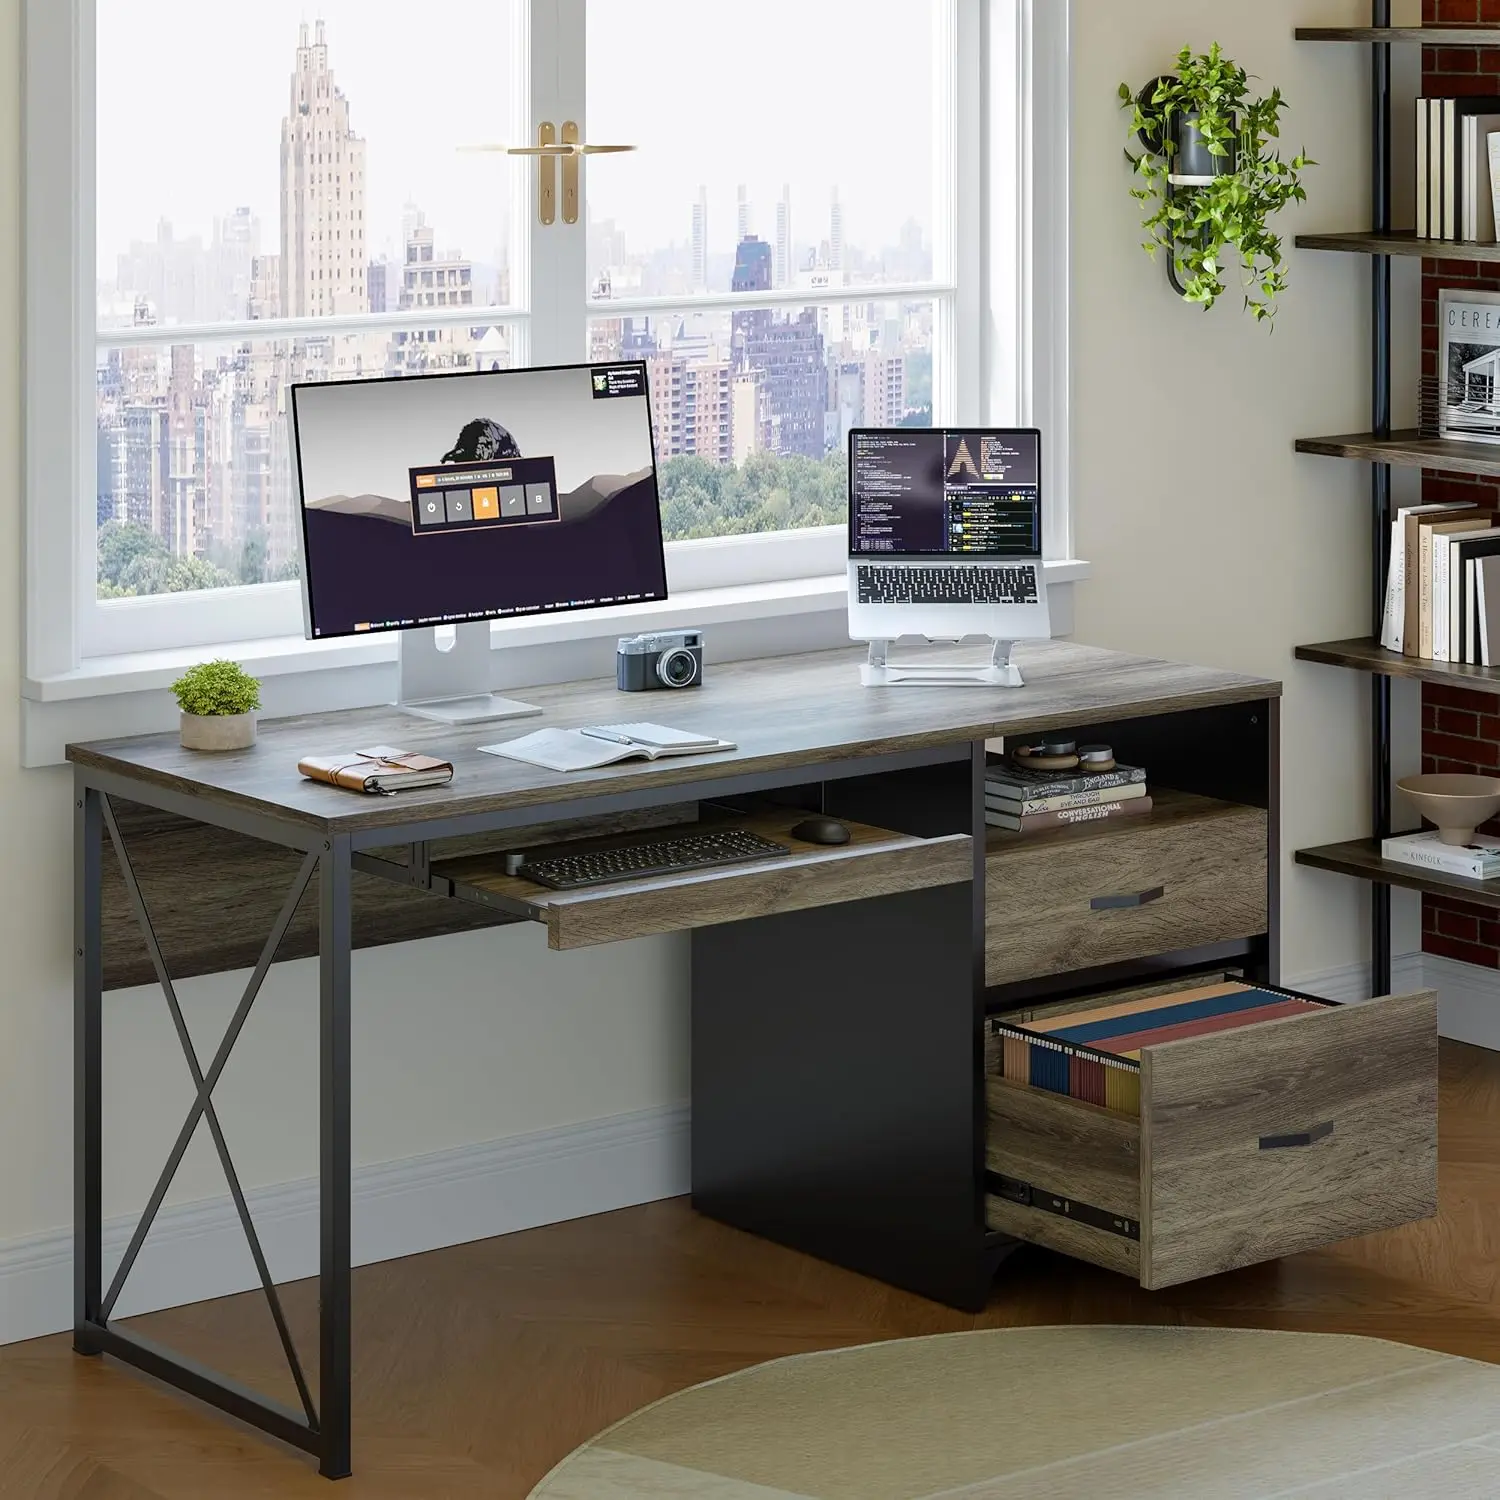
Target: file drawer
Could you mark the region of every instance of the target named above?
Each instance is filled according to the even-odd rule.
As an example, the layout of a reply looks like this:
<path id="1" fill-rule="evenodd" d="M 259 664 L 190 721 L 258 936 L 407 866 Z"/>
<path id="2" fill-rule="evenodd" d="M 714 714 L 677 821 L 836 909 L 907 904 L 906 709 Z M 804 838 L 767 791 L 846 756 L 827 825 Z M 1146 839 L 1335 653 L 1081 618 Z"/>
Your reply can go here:
<path id="1" fill-rule="evenodd" d="M 988 1075 L 987 1217 L 990 1228 L 1135 1277 L 1146 1288 L 1161 1288 L 1430 1217 L 1437 1207 L 1437 1013 L 1435 992 L 1423 992 L 1342 1006 L 1142 1048 L 1139 1118 Z"/>
<path id="2" fill-rule="evenodd" d="M 1024 836 L 992 831 L 986 843 L 986 983 L 993 986 L 1253 936 L 1268 931 L 1268 816 L 1262 809 L 1164 790 L 1156 794 L 1152 813 Z"/>

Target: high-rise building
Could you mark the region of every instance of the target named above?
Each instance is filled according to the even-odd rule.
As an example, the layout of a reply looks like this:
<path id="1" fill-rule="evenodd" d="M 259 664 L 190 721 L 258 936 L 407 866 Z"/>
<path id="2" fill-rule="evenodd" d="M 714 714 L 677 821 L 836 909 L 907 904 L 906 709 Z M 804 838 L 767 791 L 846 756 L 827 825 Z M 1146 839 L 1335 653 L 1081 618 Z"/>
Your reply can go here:
<path id="1" fill-rule="evenodd" d="M 217 305 L 211 270 L 212 263 L 199 236 L 177 239 L 170 221 L 161 218 L 154 241 L 132 241 L 127 253 L 117 257 L 117 285 L 119 292 L 150 303 L 158 319 L 165 322 L 190 323 L 209 321 L 225 315 Z"/>
<path id="2" fill-rule="evenodd" d="M 790 285 L 795 270 L 794 257 L 790 184 L 784 184 L 781 197 L 777 204 L 775 249 L 773 279 L 774 286 L 779 289 Z"/>
<path id="3" fill-rule="evenodd" d="M 740 240 L 736 247 L 736 256 L 731 285 L 734 292 L 749 292 L 771 289 L 773 273 L 773 255 L 771 245 L 751 235 Z M 744 350 L 754 328 L 769 323 L 773 315 L 767 310 L 751 310 L 732 314 L 731 348 L 737 369 L 744 369 Z"/>
<path id="4" fill-rule="evenodd" d="M 744 240 L 752 234 L 751 209 L 746 185 L 740 184 L 737 190 L 737 206 L 736 243 Z"/>
<path id="5" fill-rule="evenodd" d="M 474 303 L 473 266 L 455 250 L 436 251 L 434 231 L 421 212 L 408 205 L 399 304 L 400 310 L 469 305 Z M 395 335 L 394 344 L 399 353 L 398 367 L 413 370 L 467 368 L 469 334 L 466 328 L 445 327 Z"/>
<path id="6" fill-rule="evenodd" d="M 216 318 L 245 318 L 249 298 L 253 262 L 260 252 L 260 222 L 249 207 L 238 207 L 225 217 L 215 219 L 210 293 L 214 305 Z"/>
<path id="7" fill-rule="evenodd" d="M 383 313 L 396 308 L 399 297 L 399 280 L 400 268 L 393 264 L 383 255 L 379 260 L 372 261 L 367 268 L 367 284 L 370 312 Z"/>
<path id="8" fill-rule="evenodd" d="M 844 237 L 841 206 L 838 187 L 834 186 L 830 193 L 830 224 L 828 265 L 831 271 L 838 273 L 844 271 Z M 842 277 L 839 277 L 838 284 L 842 284 Z"/>
<path id="9" fill-rule="evenodd" d="M 766 450 L 770 445 L 770 433 L 765 384 L 759 372 L 740 370 L 733 376 L 731 393 L 732 458 L 735 465 L 742 465 L 752 454 Z"/>
<path id="10" fill-rule="evenodd" d="M 825 415 L 828 404 L 828 378 L 824 360 L 824 338 L 819 330 L 815 309 L 805 309 L 794 319 L 774 319 L 770 313 L 747 315 L 757 320 L 746 328 L 743 346 L 737 353 L 741 369 L 758 374 L 764 387 L 765 414 L 769 432 L 768 446 L 778 453 L 822 457 L 826 448 Z"/>
<path id="11" fill-rule="evenodd" d="M 207 438 L 204 409 L 198 398 L 194 346 L 173 344 L 170 351 L 170 373 L 167 396 L 168 434 L 168 466 L 166 505 L 155 529 L 175 557 L 197 556 L 201 549 L 200 535 L 207 530 L 206 480 Z"/>
<path id="12" fill-rule="evenodd" d="M 706 186 L 700 185 L 697 199 L 693 208 L 691 238 L 692 273 L 693 289 L 699 291 L 706 290 L 708 285 L 708 211 Z"/>
<path id="13" fill-rule="evenodd" d="M 281 303 L 280 255 L 262 255 L 254 258 L 251 271 L 251 282 L 247 313 L 249 319 L 259 321 L 275 318 L 280 315 Z"/>
<path id="14" fill-rule="evenodd" d="M 723 465 L 733 460 L 733 376 L 729 359 L 711 348 L 691 356 L 665 351 L 647 356 L 651 395 L 653 435 L 657 460 L 684 455 L 695 455 Z"/>
<path id="15" fill-rule="evenodd" d="M 349 105 L 330 71 L 324 23 L 317 21 L 314 41 L 309 45 L 308 25 L 302 22 L 291 83 L 289 112 L 281 128 L 281 309 L 285 316 L 355 315 L 368 308 L 365 210 L 366 206 L 365 141 L 351 129 Z"/>

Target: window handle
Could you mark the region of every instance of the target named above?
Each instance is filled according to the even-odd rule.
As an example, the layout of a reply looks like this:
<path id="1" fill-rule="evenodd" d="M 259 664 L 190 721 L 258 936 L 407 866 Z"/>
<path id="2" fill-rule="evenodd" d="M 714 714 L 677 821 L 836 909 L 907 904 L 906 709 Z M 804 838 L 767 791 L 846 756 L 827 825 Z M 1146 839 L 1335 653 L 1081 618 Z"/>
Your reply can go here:
<path id="1" fill-rule="evenodd" d="M 556 162 L 562 160 L 562 216 L 565 223 L 577 223 L 579 215 L 579 159 L 584 156 L 598 154 L 615 154 L 637 150 L 635 145 L 582 143 L 576 121 L 564 121 L 559 141 L 557 128 L 551 120 L 538 123 L 536 144 L 529 146 L 482 145 L 463 149 L 481 152 L 501 152 L 508 155 L 538 158 L 538 221 L 545 226 L 551 226 L 556 220 L 557 175 Z"/>

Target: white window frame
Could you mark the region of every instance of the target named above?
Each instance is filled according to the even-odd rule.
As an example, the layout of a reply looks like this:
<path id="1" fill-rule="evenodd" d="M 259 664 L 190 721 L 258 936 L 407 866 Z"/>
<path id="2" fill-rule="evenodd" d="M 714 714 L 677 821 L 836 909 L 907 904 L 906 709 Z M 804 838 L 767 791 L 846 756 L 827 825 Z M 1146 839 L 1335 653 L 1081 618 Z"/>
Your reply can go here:
<path id="1" fill-rule="evenodd" d="M 457 310 L 447 320 L 505 322 L 517 330 L 518 362 L 548 365 L 585 358 L 589 317 L 767 305 L 807 305 L 892 296 L 933 298 L 942 332 L 934 373 L 934 412 L 956 422 L 1033 423 L 1045 430 L 1045 554 L 1057 579 L 1074 577 L 1068 497 L 1067 301 L 1068 5 L 1065 0 L 950 0 L 934 53 L 934 98 L 946 100 L 935 151 L 956 163 L 946 222 L 933 225 L 936 259 L 932 284 L 848 291 L 770 293 L 750 303 L 730 295 L 592 302 L 586 297 L 585 214 L 576 226 L 534 224 L 532 170 L 515 173 L 516 212 L 533 230 L 519 237 L 510 308 Z M 101 658 L 300 634 L 299 585 L 273 584 L 101 604 L 93 598 L 96 314 L 94 223 L 94 0 L 24 0 L 25 99 L 25 679 L 29 685 L 86 674 Z M 673 594 L 749 587 L 842 574 L 846 552 L 843 527 L 670 544 L 667 563 Z M 530 51 L 529 99 L 516 100 L 515 138 L 530 137 L 532 119 L 576 119 L 586 134 L 584 0 L 532 0 L 522 7 L 520 44 Z M 345 319 L 277 320 L 248 325 L 258 337 L 413 323 L 400 313 Z M 247 324 L 125 332 L 131 342 L 211 342 L 245 335 Z"/>

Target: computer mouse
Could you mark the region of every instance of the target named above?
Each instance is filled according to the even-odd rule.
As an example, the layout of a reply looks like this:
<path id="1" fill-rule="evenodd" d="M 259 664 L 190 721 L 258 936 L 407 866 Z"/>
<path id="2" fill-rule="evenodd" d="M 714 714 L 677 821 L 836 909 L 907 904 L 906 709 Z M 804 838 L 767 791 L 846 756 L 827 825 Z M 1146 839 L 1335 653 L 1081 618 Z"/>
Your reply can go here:
<path id="1" fill-rule="evenodd" d="M 806 819 L 789 830 L 794 837 L 805 842 L 822 845 L 843 845 L 850 841 L 850 831 L 845 825 L 832 818 L 820 816 Z"/>

